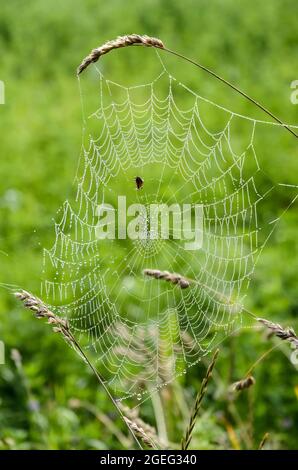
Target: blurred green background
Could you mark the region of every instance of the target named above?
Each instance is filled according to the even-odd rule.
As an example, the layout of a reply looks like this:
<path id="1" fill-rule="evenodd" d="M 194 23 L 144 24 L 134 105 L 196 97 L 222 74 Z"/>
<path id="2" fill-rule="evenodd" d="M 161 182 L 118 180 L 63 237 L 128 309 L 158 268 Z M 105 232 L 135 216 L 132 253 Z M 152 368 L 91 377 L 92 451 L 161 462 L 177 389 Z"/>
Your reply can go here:
<path id="1" fill-rule="evenodd" d="M 1 137 L 0 196 L 0 283 L 17 285 L 39 294 L 42 246 L 51 245 L 54 235 L 52 218 L 60 204 L 73 193 L 72 185 L 81 144 L 81 105 L 75 70 L 81 59 L 94 47 L 119 35 L 133 32 L 160 37 L 169 48 L 181 52 L 213 69 L 263 103 L 286 122 L 297 124 L 298 108 L 290 102 L 290 83 L 297 78 L 298 3 L 293 0 L 243 1 L 139 1 L 51 0 L 1 1 L 0 27 L 1 79 L 5 84 L 5 105 L 0 106 Z M 0 448 L 27 449 L 85 449 L 125 448 L 133 446 L 109 401 L 79 358 L 43 324 L 37 322 L 17 304 L 10 292 L 3 287 L 0 298 L 0 340 L 5 342 L 6 364 L 0 366 Z M 251 364 L 273 345 L 260 333 L 253 330 L 243 332 L 223 342 L 216 373 L 195 432 L 192 448 L 256 448 L 265 431 L 270 433 L 268 448 L 292 449 L 297 447 L 298 389 L 297 369 L 290 361 L 291 349 L 282 343 L 255 370 L 256 384 L 250 392 L 232 398 L 228 392 L 229 384 L 245 375 Z M 263 255 L 247 302 L 255 313 L 286 325 L 297 326 L 298 302 L 297 278 L 298 256 L 297 222 L 297 202 L 287 213 Z M 161 395 L 170 441 L 179 442 L 188 412 L 204 373 L 204 364 L 193 368 L 174 389 L 164 390 Z M 279 130 L 265 137 L 261 153 L 266 161 L 267 175 L 273 182 L 280 180 L 297 185 L 298 164 L 297 139 Z M 201 72 L 194 70 L 187 82 L 199 92 L 232 109 L 267 120 L 244 100 L 232 94 Z M 271 199 L 272 213 L 285 209 L 293 197 L 293 193 Z M 141 408 L 141 416 L 152 425 L 157 424 L 150 403 Z M 129 65 L 122 64 L 121 75 L 123 82 L 131 77 Z M 141 78 L 146 78 L 146 69 L 138 72 Z"/>

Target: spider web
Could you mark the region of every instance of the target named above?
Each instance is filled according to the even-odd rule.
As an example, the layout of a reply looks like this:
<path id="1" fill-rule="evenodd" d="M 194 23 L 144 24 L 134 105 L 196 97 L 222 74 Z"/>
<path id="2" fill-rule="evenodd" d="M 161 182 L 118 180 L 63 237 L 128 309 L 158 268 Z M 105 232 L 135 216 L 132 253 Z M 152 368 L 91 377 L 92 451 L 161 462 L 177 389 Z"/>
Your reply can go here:
<path id="1" fill-rule="evenodd" d="M 76 179 L 76 198 L 64 202 L 55 221 L 55 240 L 52 248 L 44 250 L 42 296 L 55 312 L 66 317 L 74 334 L 83 347 L 94 353 L 100 372 L 120 399 L 136 394 L 139 400 L 145 394 L 166 384 L 195 364 L 217 344 L 243 324 L 243 304 L 258 258 L 266 240 L 260 208 L 273 188 L 269 186 L 260 188 L 259 176 L 262 172 L 254 145 L 255 133 L 260 121 L 236 114 L 199 95 L 177 80 L 163 66 L 160 75 L 149 84 L 127 87 L 108 80 L 96 67 L 98 90 L 95 98 L 97 109 L 84 118 L 83 144 Z M 201 250 L 185 251 L 183 240 L 152 238 L 149 234 L 144 240 L 114 239 L 97 240 L 96 229 L 98 222 L 97 209 L 99 204 L 117 204 L 118 195 L 126 195 L 127 204 L 140 202 L 147 208 L 152 204 L 202 204 L 204 213 L 203 242 Z M 156 269 L 180 274 L 192 280 L 190 288 L 182 289 L 177 285 L 144 276 L 144 269 Z M 205 119 L 210 111 L 219 117 L 215 125 L 208 126 Z M 143 189 L 137 190 L 133 180 L 138 174 L 144 181 Z"/>

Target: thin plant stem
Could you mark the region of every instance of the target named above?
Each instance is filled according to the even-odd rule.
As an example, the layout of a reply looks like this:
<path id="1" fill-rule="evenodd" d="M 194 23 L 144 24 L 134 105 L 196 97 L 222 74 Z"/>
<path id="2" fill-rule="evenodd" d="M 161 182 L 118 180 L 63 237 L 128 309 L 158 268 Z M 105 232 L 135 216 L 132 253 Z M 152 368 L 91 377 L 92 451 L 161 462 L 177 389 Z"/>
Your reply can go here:
<path id="1" fill-rule="evenodd" d="M 69 406 L 73 409 L 82 409 L 87 411 L 91 414 L 113 434 L 117 438 L 124 448 L 130 448 L 131 444 L 131 439 L 128 437 L 120 430 L 118 428 L 110 417 L 103 413 L 98 411 L 97 407 L 87 401 L 82 401 L 79 399 L 74 398 L 69 400 Z"/>
<path id="2" fill-rule="evenodd" d="M 196 398 L 195 402 L 186 431 L 181 443 L 182 450 L 187 450 L 190 444 L 192 437 L 194 428 L 203 399 L 207 391 L 207 387 L 210 379 L 211 379 L 213 369 L 215 365 L 219 352 L 218 348 L 214 354 L 211 362 L 208 368 L 205 376 L 202 382 L 200 390 Z"/>
<path id="3" fill-rule="evenodd" d="M 191 278 L 182 276 L 181 274 L 171 273 L 167 271 L 161 271 L 157 269 L 153 270 L 144 269 L 144 274 L 159 280 L 163 280 L 179 286 L 180 289 L 190 288 L 194 284 L 198 285 L 215 294 L 220 301 L 231 307 L 238 308 L 239 312 L 242 311 L 253 318 L 256 321 L 268 329 L 274 335 L 281 339 L 290 343 L 294 349 L 298 349 L 298 338 L 293 328 L 284 328 L 280 325 L 272 322 L 263 318 L 259 317 L 252 312 L 241 305 L 239 305 L 209 286 Z"/>

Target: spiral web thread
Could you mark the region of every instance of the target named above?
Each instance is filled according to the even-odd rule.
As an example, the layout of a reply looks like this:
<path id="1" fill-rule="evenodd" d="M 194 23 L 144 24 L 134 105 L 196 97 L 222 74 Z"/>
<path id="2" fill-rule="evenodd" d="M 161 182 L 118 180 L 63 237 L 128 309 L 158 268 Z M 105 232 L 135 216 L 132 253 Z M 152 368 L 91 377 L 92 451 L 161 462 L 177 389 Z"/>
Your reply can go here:
<path id="1" fill-rule="evenodd" d="M 160 75 L 152 82 L 141 86 L 125 87 L 110 81 L 94 66 L 99 80 L 98 108 L 86 118 L 82 153 L 76 181 L 77 188 L 75 201 L 66 200 L 60 209 L 55 224 L 55 241 L 51 249 L 44 249 L 44 264 L 41 296 L 53 309 L 67 318 L 73 333 L 84 346 L 94 352 L 101 373 L 120 399 L 136 394 L 139 400 L 145 394 L 166 384 L 197 362 L 225 337 L 243 324 L 242 305 L 264 241 L 258 241 L 261 228 L 258 219 L 260 205 L 273 188 L 260 191 L 257 180 L 261 169 L 254 146 L 254 137 L 259 121 L 236 114 L 200 96 L 178 81 L 163 67 Z M 120 192 L 129 187 L 130 202 L 140 202 L 146 206 L 152 203 L 198 203 L 204 206 L 204 235 L 202 248 L 196 252 L 186 252 L 177 240 L 156 240 L 120 241 L 97 240 L 95 232 L 98 221 L 96 210 L 101 202 L 115 201 Z M 144 276 L 143 271 L 148 268 L 164 269 L 170 272 L 181 271 L 192 280 L 191 286 L 184 290 L 171 284 Z M 220 131 L 212 132 L 204 122 L 203 113 L 206 105 L 221 113 L 223 123 Z M 236 135 L 231 126 L 245 123 L 247 138 L 242 149 L 236 152 L 232 143 Z M 132 175 L 144 176 L 144 188 L 137 192 Z"/>

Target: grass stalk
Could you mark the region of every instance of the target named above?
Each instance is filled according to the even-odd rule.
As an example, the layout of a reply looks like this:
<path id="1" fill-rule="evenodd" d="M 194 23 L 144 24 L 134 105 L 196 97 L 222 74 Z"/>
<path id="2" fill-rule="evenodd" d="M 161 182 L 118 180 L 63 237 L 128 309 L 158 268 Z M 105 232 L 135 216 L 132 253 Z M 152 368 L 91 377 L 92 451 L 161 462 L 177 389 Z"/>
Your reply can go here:
<path id="1" fill-rule="evenodd" d="M 158 432 L 158 435 L 161 441 L 165 443 L 166 447 L 168 444 L 168 439 L 166 423 L 164 412 L 160 396 L 158 391 L 154 392 L 153 391 L 151 395 L 150 395 L 153 408 Z"/>
<path id="2" fill-rule="evenodd" d="M 263 437 L 259 445 L 258 450 L 263 450 L 264 446 L 267 441 L 269 437 L 269 433 L 267 432 L 266 432 Z"/>

